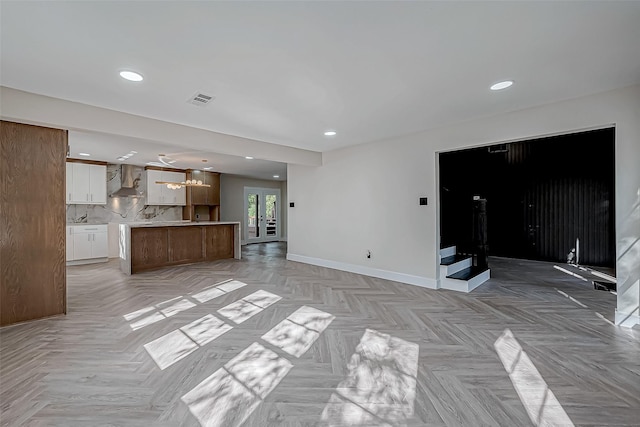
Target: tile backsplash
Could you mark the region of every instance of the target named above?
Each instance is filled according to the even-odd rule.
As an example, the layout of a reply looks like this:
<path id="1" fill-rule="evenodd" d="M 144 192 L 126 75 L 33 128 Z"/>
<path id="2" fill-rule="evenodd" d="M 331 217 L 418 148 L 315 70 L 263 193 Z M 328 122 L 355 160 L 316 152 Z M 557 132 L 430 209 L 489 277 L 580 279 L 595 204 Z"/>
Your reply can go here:
<path id="1" fill-rule="evenodd" d="M 96 223 L 150 221 L 173 221 L 182 219 L 182 206 L 145 206 L 146 175 L 143 167 L 135 167 L 135 175 L 140 179 L 138 188 L 143 195 L 137 198 L 129 197 L 107 197 L 107 205 L 67 205 L 66 212 L 66 223 Z M 119 189 L 121 185 L 120 164 L 107 164 L 107 196 Z"/>

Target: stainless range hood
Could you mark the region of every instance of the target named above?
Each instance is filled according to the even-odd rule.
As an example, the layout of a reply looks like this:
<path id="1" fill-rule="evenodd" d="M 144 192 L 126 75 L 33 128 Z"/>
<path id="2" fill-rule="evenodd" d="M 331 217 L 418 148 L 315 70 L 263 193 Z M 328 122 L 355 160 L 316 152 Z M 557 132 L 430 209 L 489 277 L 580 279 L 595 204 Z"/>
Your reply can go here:
<path id="1" fill-rule="evenodd" d="M 109 196 L 112 197 L 140 197 L 143 195 L 138 191 L 138 187 L 140 180 L 140 176 L 139 174 L 136 176 L 135 166 L 123 164 L 120 171 L 121 181 L 121 188 L 116 191 Z"/>

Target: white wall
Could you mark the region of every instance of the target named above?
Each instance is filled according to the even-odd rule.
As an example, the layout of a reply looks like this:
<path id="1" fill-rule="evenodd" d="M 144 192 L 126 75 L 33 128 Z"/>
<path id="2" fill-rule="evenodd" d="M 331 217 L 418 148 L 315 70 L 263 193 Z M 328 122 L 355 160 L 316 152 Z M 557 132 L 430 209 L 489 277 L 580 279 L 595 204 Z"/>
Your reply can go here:
<path id="1" fill-rule="evenodd" d="M 288 207 L 287 196 L 287 181 L 280 181 L 262 180 L 227 174 L 221 174 L 221 181 L 220 185 L 221 197 L 221 221 L 241 221 L 242 225 L 242 232 L 244 235 L 246 228 L 246 223 L 244 213 L 244 187 L 255 187 L 280 189 L 281 193 L 280 213 L 281 225 L 280 231 L 282 240 L 287 239 L 287 211 Z"/>
<path id="2" fill-rule="evenodd" d="M 437 200 L 437 152 L 616 125 L 616 219 L 618 302 L 617 322 L 627 319 L 627 324 L 640 322 L 640 165 L 640 85 L 445 127 L 417 134 L 324 153 L 322 167 L 288 165 L 289 200 L 295 201 L 295 208 L 289 209 L 288 258 L 431 287 L 438 287 L 439 218 Z M 429 196 L 429 206 L 418 206 L 419 196 Z M 366 259 L 366 250 L 372 250 L 372 259 Z"/>

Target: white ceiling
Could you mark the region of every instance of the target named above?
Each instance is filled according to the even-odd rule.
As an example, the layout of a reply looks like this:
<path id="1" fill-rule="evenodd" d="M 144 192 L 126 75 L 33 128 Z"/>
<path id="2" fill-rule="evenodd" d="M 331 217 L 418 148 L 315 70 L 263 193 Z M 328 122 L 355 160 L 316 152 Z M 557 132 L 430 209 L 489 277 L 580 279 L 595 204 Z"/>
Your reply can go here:
<path id="1" fill-rule="evenodd" d="M 1 85 L 17 89 L 257 140 L 317 151 L 323 151 L 417 132 L 425 129 L 640 83 L 640 2 L 178 2 L 22 2 L 1 1 Z M 217 97 L 207 107 L 197 107 L 185 101 L 197 91 Z M 117 75 L 121 69 L 136 69 L 146 77 L 142 83 L 127 82 Z M 515 86 L 502 92 L 489 92 L 488 85 L 506 78 L 515 80 Z M 120 155 L 123 147 L 109 141 L 99 152 L 112 157 Z M 328 129 L 338 130 L 338 136 L 329 139 L 321 134 Z M 180 153 L 179 140 L 173 150 Z"/>
<path id="2" fill-rule="evenodd" d="M 118 164 L 132 164 L 144 166 L 151 162 L 160 163 L 156 166 L 163 166 L 159 159 L 159 154 L 164 154 L 163 159 L 166 163 L 170 159 L 176 163 L 170 163 L 171 167 L 182 169 L 201 169 L 205 167 L 211 167 L 213 171 L 250 177 L 260 179 L 282 181 L 286 180 L 287 172 L 287 167 L 285 163 L 254 159 L 249 160 L 242 157 L 207 152 L 188 150 L 177 145 L 169 145 L 141 139 L 90 132 L 69 131 L 69 145 L 71 158 L 100 160 Z M 131 152 L 138 152 L 122 162 L 118 158 Z M 89 153 L 91 157 L 84 157 L 78 153 Z M 273 177 L 278 174 L 278 178 Z"/>

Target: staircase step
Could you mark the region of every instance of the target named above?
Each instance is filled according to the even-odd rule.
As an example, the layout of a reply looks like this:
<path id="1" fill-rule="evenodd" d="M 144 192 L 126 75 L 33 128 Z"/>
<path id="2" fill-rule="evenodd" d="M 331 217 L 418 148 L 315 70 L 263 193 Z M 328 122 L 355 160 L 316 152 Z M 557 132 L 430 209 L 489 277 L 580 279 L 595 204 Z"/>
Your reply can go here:
<path id="1" fill-rule="evenodd" d="M 470 267 L 462 270 L 451 275 L 447 276 L 447 278 L 467 281 L 479 275 L 488 270 L 488 268 L 481 268 L 474 266 Z"/>
<path id="2" fill-rule="evenodd" d="M 441 248 L 439 252 L 440 253 L 440 257 L 443 258 L 453 256 L 456 254 L 456 246 L 448 246 L 450 247 Z"/>
<path id="3" fill-rule="evenodd" d="M 457 262 L 467 259 L 471 258 L 470 257 L 465 255 L 460 255 L 456 254 L 456 255 L 446 257 L 441 259 L 440 265 L 451 265 Z"/>

